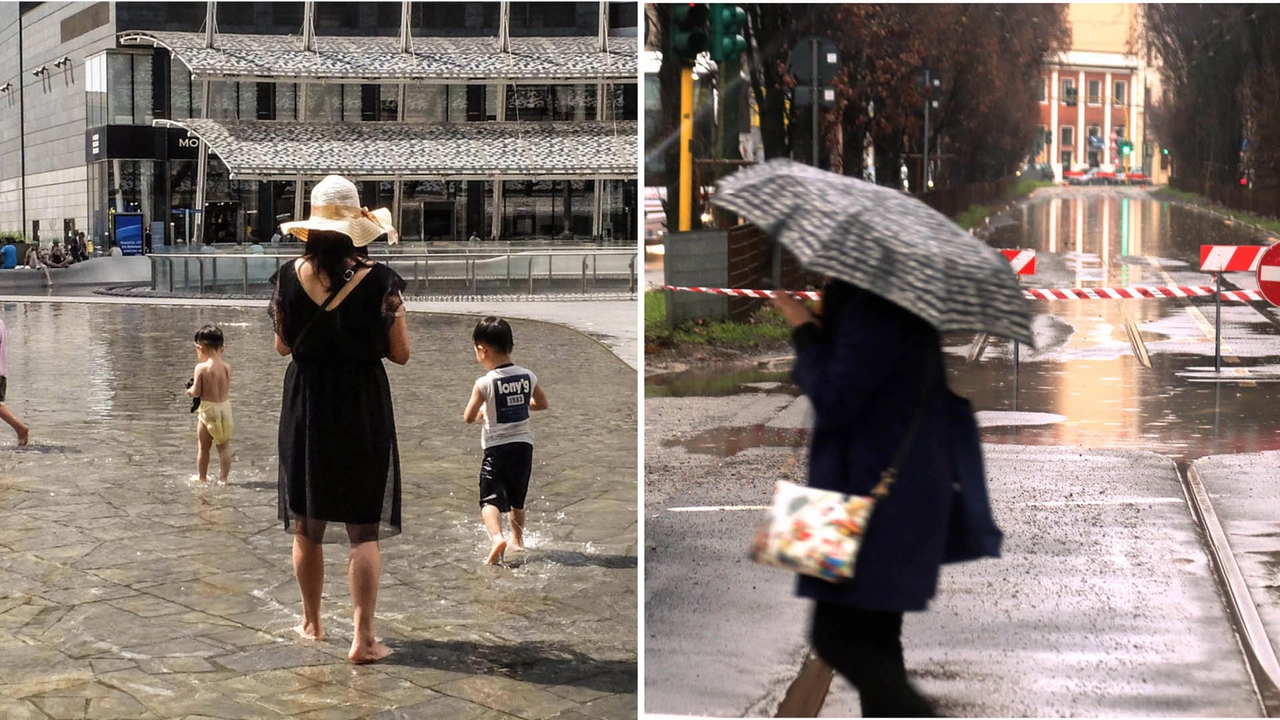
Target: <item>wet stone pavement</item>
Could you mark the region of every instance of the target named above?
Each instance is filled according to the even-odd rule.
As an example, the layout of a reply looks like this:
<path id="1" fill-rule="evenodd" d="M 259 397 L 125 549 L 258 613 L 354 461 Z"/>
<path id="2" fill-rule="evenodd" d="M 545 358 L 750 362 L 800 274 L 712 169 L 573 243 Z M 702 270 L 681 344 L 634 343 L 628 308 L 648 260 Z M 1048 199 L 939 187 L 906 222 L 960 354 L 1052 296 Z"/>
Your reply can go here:
<path id="1" fill-rule="evenodd" d="M 291 630 L 300 618 L 300 601 L 290 562 L 290 540 L 276 518 L 276 432 L 285 360 L 275 354 L 264 310 L 4 303 L 0 309 L 9 331 L 8 405 L 32 427 L 32 446 L 19 449 L 7 431 L 0 438 L 0 655 L 0 718 L 549 718 L 636 717 L 636 373 L 596 342 L 564 327 L 515 321 L 516 359 L 538 372 L 553 407 L 535 418 L 535 466 L 530 492 L 526 557 L 507 568 L 481 565 L 488 542 L 477 513 L 478 429 L 458 420 L 478 371 L 469 341 L 473 319 L 411 314 L 414 356 L 407 367 L 389 366 L 404 478 L 404 533 L 385 542 L 376 631 L 396 653 L 379 665 L 352 667 L 346 660 L 352 629 L 344 545 L 326 546 L 325 642 L 301 644 Z M 182 388 L 194 363 L 191 333 L 212 320 L 228 334 L 227 358 L 234 366 L 235 458 L 229 485 L 200 485 L 194 477 L 195 421 Z"/>

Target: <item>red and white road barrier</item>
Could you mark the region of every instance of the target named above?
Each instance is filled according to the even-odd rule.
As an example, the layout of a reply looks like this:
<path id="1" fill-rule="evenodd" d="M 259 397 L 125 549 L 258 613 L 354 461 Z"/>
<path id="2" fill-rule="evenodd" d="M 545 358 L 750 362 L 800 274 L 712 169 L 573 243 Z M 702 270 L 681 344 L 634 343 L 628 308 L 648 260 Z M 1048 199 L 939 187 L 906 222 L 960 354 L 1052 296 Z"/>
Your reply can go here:
<path id="1" fill-rule="evenodd" d="M 1035 257 L 1035 250 L 1009 249 L 1002 249 L 998 251 L 1009 261 L 1011 267 L 1017 275 L 1030 275 L 1035 274 L 1036 270 Z"/>
<path id="2" fill-rule="evenodd" d="M 773 298 L 777 291 L 771 290 L 758 290 L 723 288 L 687 287 L 664 285 L 664 289 L 679 292 L 688 292 L 716 294 L 740 297 L 757 298 Z M 820 300 L 821 292 L 803 291 L 787 291 L 791 296 L 808 300 Z"/>
<path id="3" fill-rule="evenodd" d="M 1076 288 L 1054 289 L 1023 289 L 1024 298 L 1038 300 L 1086 300 L 1202 297 L 1215 295 L 1214 286 L 1186 286 L 1182 287 Z M 724 288 L 666 286 L 663 289 L 681 292 L 692 292 L 754 298 L 772 298 L 777 291 Z M 1249 302 L 1266 300 L 1260 292 L 1254 290 L 1222 291 L 1221 296 L 1224 301 Z M 821 292 L 805 291 L 789 291 L 790 295 L 803 299 L 818 300 L 821 296 Z"/>
<path id="4" fill-rule="evenodd" d="M 1200 245 L 1201 272 L 1243 272 L 1256 271 L 1263 255 L 1270 246 L 1228 246 Z"/>

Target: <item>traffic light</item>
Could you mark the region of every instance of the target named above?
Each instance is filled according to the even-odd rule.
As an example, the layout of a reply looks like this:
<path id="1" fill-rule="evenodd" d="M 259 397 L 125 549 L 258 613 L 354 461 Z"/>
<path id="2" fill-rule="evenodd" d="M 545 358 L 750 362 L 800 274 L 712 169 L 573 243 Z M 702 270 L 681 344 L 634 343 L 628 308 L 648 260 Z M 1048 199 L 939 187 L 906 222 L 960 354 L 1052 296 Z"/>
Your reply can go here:
<path id="1" fill-rule="evenodd" d="M 1169 149 L 1167 148 L 1162 148 L 1162 154 L 1164 155 L 1168 155 L 1169 153 Z"/>
<path id="2" fill-rule="evenodd" d="M 1132 142 L 1128 141 L 1120 141 L 1120 151 L 1121 155 L 1126 157 L 1130 155 L 1132 152 L 1133 147 Z"/>
<path id="3" fill-rule="evenodd" d="M 710 31 L 710 55 L 713 61 L 719 63 L 728 60 L 737 60 L 739 55 L 746 51 L 747 43 L 741 32 L 746 23 L 746 13 L 740 6 L 725 4 L 713 4 L 711 8 Z"/>
<path id="4" fill-rule="evenodd" d="M 669 50 L 683 63 L 691 65 L 695 63 L 698 55 L 708 49 L 707 25 L 710 13 L 708 4 L 690 3 L 681 3 L 671 7 L 670 15 L 673 27 L 668 28 Z"/>

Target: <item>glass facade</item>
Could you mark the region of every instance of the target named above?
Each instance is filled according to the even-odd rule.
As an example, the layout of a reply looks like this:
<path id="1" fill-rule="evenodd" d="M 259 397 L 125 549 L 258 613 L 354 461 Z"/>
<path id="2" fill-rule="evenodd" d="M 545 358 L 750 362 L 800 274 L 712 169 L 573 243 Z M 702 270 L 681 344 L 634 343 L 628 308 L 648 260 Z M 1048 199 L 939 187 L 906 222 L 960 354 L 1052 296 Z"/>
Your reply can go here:
<path id="1" fill-rule="evenodd" d="M 210 80 L 204 108 L 204 83 L 193 80 L 189 68 L 165 49 L 109 49 L 84 61 L 88 125 L 150 126 L 154 118 L 321 122 L 336 123 L 401 121 L 418 124 L 494 122 L 502 115 L 507 122 L 584 122 L 637 119 L 639 96 L 636 83 L 505 83 L 480 81 L 467 84 L 336 82 L 307 83 Z M 495 207 L 502 240 L 591 238 L 598 208 L 600 235 L 619 241 L 633 236 L 638 180 L 603 180 L 598 203 L 596 180 L 504 180 L 497 196 L 491 180 L 388 179 L 358 180 L 363 205 L 397 210 L 398 227 L 404 240 L 463 240 L 474 234 L 486 239 L 494 235 Z M 147 223 L 168 217 L 167 241 L 186 242 L 201 217 L 196 210 L 197 161 L 188 157 L 163 160 L 152 158 L 111 159 L 88 163 L 89 233 L 106 248 L 111 212 L 143 212 Z M 208 157 L 204 238 L 211 242 L 268 241 L 281 222 L 294 218 L 295 180 L 232 180 L 223 161 L 213 152 Z M 514 36 L 595 35 L 599 3 L 530 2 L 511 4 L 511 29 Z M 500 3 L 414 3 L 410 9 L 414 35 L 493 35 L 498 31 Z M 321 35 L 394 35 L 399 29 L 401 4 L 395 1 L 356 4 L 318 3 L 317 30 Z M 297 33 L 302 23 L 303 2 L 253 3 L 218 5 L 220 32 Z M 130 27 L 198 31 L 204 20 L 204 5 L 132 3 L 117 3 L 118 20 Z M 629 13 L 634 27 L 635 6 L 611 2 L 609 16 Z M 309 213 L 309 196 L 318 176 L 302 183 L 303 217 Z"/>

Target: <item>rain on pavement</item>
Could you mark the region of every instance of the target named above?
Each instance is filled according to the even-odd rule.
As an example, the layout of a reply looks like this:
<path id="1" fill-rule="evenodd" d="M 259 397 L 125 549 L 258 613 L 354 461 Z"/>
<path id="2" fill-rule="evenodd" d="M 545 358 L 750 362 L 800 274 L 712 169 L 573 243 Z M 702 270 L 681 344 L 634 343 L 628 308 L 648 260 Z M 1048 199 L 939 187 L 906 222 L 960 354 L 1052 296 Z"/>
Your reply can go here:
<path id="1" fill-rule="evenodd" d="M 11 433 L 0 442 L 0 559 L 0 717 L 402 717 L 634 717 L 636 712 L 636 374 L 596 340 L 559 326 L 515 320 L 516 357 L 539 373 L 552 407 L 533 421 L 537 438 L 528 514 L 527 557 L 507 568 L 481 566 L 489 542 L 478 517 L 479 429 L 459 421 L 472 382 L 481 372 L 469 343 L 474 318 L 409 314 L 414 355 L 407 367 L 389 365 L 404 483 L 404 533 L 385 541 L 376 630 L 396 654 L 378 665 L 354 668 L 345 661 L 352 629 L 343 544 L 328 546 L 323 616 L 329 638 L 302 646 L 292 632 L 301 603 L 290 565 L 290 540 L 276 518 L 276 432 L 285 360 L 271 346 L 271 324 L 263 309 L 9 302 L 1 305 L 8 329 L 8 405 L 31 426 L 31 446 L 14 449 Z M 235 459 L 227 486 L 196 482 L 194 417 L 182 387 L 195 362 L 191 334 L 206 321 L 222 325 L 234 371 Z"/>
<path id="2" fill-rule="evenodd" d="M 1222 303 L 1222 373 L 1214 373 L 1214 304 L 1210 299 L 1033 301 L 1037 348 L 1022 347 L 1015 379 L 1012 342 L 993 338 L 972 363 L 973 335 L 944 336 L 951 387 L 974 403 L 985 442 L 1009 446 L 987 451 L 994 503 L 1006 533 L 1006 559 L 948 568 L 933 612 L 907 618 L 908 664 L 926 692 L 937 694 L 947 715 L 1255 715 L 1261 711 L 1172 463 L 1220 454 L 1280 449 L 1271 383 L 1280 378 L 1275 311 L 1254 304 Z M 754 368 L 732 373 L 698 370 L 646 379 L 646 523 L 647 711 L 720 715 L 770 713 L 798 666 L 806 608 L 791 596 L 786 578 L 745 562 L 741 555 L 755 517 L 749 512 L 666 512 L 673 507 L 751 507 L 767 501 L 772 478 L 803 449 L 808 410 L 783 370 Z M 1209 285 L 1211 277 L 1198 271 L 1200 244 L 1264 244 L 1266 234 L 1161 200 L 1138 188 L 1045 188 L 1003 218 L 992 218 L 991 246 L 1038 250 L 1037 274 L 1021 280 L 1027 288 Z M 747 648 L 727 637 L 706 648 L 704 637 L 664 644 L 662 636 L 689 625 L 691 616 L 721 635 L 747 620 L 758 663 L 735 657 Z M 837 677 L 823 716 L 857 715 L 856 693 Z M 724 658 L 739 680 L 719 684 L 699 669 Z M 1194 700 L 1180 691 L 1189 662 L 1214 669 L 1194 684 Z M 1151 369 L 1141 365 L 1125 325 L 1131 321 L 1150 356 Z M 1225 276 L 1237 288 L 1257 288 L 1251 273 Z M 1057 537 L 1044 537 L 1045 522 L 1063 524 Z M 693 578 L 679 576 L 680 561 L 697 566 Z M 1001 586 L 1005 594 L 994 605 L 985 594 Z M 687 588 L 688 602 L 670 596 L 674 587 Z M 1126 613 L 1165 620 L 1136 624 Z M 1146 556 L 1155 552 L 1175 561 L 1171 567 Z M 1049 608 L 1058 608 L 1059 620 L 1044 626 Z M 1252 587 L 1272 582 L 1250 575 Z M 1060 596 L 1066 586 L 1082 594 Z M 1066 617 L 1085 626 L 1064 627 Z"/>

